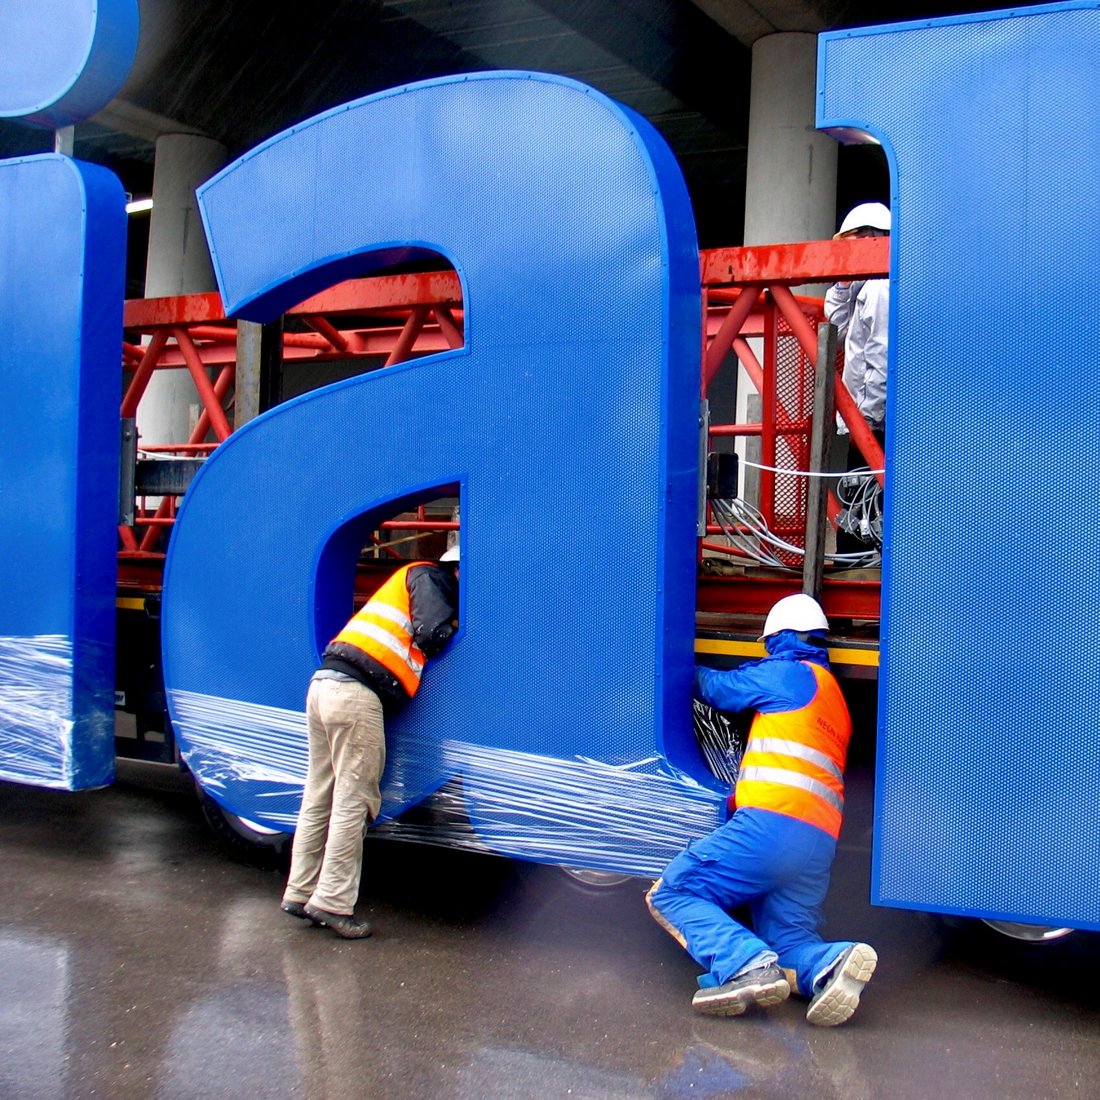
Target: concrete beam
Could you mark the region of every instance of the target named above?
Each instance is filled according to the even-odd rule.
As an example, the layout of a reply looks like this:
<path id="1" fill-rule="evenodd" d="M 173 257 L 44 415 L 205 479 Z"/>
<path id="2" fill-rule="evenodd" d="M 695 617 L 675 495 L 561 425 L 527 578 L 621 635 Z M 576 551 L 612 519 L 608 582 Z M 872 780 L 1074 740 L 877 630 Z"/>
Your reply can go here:
<path id="1" fill-rule="evenodd" d="M 817 33 L 827 28 L 826 20 L 818 9 L 819 5 L 801 0 L 756 0 L 752 4 L 742 0 L 692 0 L 697 7 L 744 46 L 749 47 L 759 38 L 772 33 L 795 31 Z"/>

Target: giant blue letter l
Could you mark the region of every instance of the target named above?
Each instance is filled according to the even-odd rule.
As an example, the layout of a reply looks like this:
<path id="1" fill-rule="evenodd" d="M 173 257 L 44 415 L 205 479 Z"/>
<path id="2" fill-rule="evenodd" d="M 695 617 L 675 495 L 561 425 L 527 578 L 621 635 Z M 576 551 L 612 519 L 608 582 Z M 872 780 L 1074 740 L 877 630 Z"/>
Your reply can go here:
<path id="1" fill-rule="evenodd" d="M 1090 477 L 1100 439 L 1100 355 L 1091 306 L 1074 293 L 1094 284 L 1100 233 L 1100 4 L 1074 3 L 832 33 L 821 37 L 819 125 L 833 131 L 873 131 L 888 149 L 894 174 L 894 307 L 888 404 L 887 503 L 874 889 L 876 902 L 1031 923 L 1100 927 L 1100 892 L 1096 888 L 1100 776 L 1100 505 Z"/>

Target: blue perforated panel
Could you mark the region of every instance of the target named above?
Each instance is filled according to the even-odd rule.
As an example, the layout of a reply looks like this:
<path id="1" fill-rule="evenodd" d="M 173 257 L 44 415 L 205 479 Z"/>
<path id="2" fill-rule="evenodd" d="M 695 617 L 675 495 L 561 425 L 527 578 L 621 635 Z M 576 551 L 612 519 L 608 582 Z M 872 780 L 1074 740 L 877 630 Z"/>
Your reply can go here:
<path id="1" fill-rule="evenodd" d="M 0 162 L 0 408 L 4 409 L 0 450 L 0 778 L 69 789 L 101 785 L 111 780 L 114 766 L 113 696 L 121 338 L 125 230 L 124 195 L 116 178 L 100 168 L 52 155 Z"/>
<path id="2" fill-rule="evenodd" d="M 693 221 L 681 175 L 663 141 L 644 121 L 581 84 L 536 74 L 494 73 L 407 87 L 319 116 L 240 159 L 199 191 L 226 308 L 262 320 L 332 281 L 417 247 L 448 255 L 463 280 L 466 346 L 459 351 L 332 386 L 273 410 L 236 434 L 207 463 L 184 502 L 167 565 L 163 638 L 172 714 L 186 760 L 212 795 L 243 816 L 283 829 L 294 823 L 305 766 L 303 695 L 322 648 L 349 615 L 353 560 L 374 520 L 394 501 L 462 484 L 462 629 L 446 654 L 430 664 L 416 702 L 390 724 L 384 813 L 398 812 L 458 773 L 474 826 L 500 852 L 656 873 L 685 840 L 716 823 L 721 801 L 694 745 L 691 724 L 700 284 Z"/>
<path id="3" fill-rule="evenodd" d="M 894 214 L 884 614 L 873 893 L 877 902 L 1043 923 L 1100 927 L 1100 816 L 1096 812 L 1100 775 L 1100 507 L 1089 476 L 1100 439 L 1100 348 L 1081 291 L 1093 284 L 1100 236 L 1100 14 L 1095 3 L 1067 5 L 824 35 L 820 47 L 819 126 L 870 130 L 882 137 L 892 165 Z"/>
<path id="4" fill-rule="evenodd" d="M 3 43 L 3 69 L 0 73 L 0 117 L 13 117 L 48 128 L 66 127 L 89 117 L 105 106 L 123 86 L 136 52 L 139 29 L 138 0 L 37 0 L 33 3 L 5 3 L 0 11 L 0 37 Z"/>

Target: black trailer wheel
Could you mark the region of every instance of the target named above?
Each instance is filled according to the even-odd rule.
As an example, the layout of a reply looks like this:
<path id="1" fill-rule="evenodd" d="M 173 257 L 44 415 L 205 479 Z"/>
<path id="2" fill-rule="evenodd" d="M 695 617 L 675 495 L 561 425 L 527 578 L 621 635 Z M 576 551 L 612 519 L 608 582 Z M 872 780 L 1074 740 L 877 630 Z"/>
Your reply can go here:
<path id="1" fill-rule="evenodd" d="M 195 787 L 205 821 L 221 844 L 230 854 L 247 862 L 268 865 L 289 855 L 292 835 L 267 828 L 231 813 L 212 798 L 196 782 Z"/>
<path id="2" fill-rule="evenodd" d="M 592 894 L 601 894 L 611 891 L 616 891 L 630 884 L 643 884 L 648 888 L 649 882 L 627 874 L 619 872 L 596 870 L 588 868 L 559 865 L 558 869 L 567 885 L 582 892 Z"/>
<path id="3" fill-rule="evenodd" d="M 955 917 L 944 920 L 950 932 L 941 941 L 945 953 L 969 967 L 1000 979 L 1055 992 L 1072 999 L 1082 996 L 1082 990 L 1091 989 L 1100 954 L 1100 931 L 1028 925 L 993 919 Z"/>
<path id="4" fill-rule="evenodd" d="M 1039 944 L 1052 942 L 1063 938 L 1073 933 L 1076 929 L 1063 927 L 1053 927 L 982 918 L 982 922 L 995 932 L 1010 939 L 1027 943 Z"/>

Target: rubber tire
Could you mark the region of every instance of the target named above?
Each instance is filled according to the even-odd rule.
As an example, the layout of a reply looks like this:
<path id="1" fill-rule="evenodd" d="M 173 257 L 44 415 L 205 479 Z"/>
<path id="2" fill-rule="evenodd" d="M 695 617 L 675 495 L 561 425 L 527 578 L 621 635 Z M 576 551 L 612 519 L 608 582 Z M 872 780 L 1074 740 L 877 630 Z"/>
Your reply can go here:
<path id="1" fill-rule="evenodd" d="M 258 831 L 250 827 L 246 822 L 223 807 L 203 790 L 196 781 L 195 788 L 204 820 L 223 849 L 236 858 L 244 862 L 266 866 L 276 865 L 286 860 L 289 856 L 292 839 L 292 834 L 277 832 L 271 833 Z"/>
<path id="2" fill-rule="evenodd" d="M 588 868 L 557 865 L 556 869 L 567 886 L 582 893 L 598 896 L 627 889 L 648 889 L 653 882 L 623 873 L 598 871 Z"/>
<path id="3" fill-rule="evenodd" d="M 1073 934 L 1077 930 L 1072 928 L 1059 928 L 1024 924 L 981 918 L 981 922 L 992 931 L 1013 941 L 1039 945 L 1049 944 Z"/>

